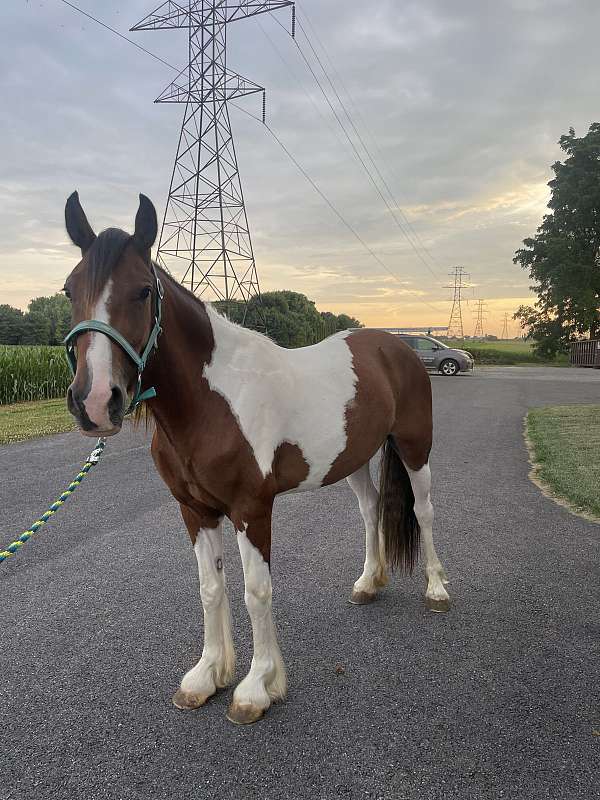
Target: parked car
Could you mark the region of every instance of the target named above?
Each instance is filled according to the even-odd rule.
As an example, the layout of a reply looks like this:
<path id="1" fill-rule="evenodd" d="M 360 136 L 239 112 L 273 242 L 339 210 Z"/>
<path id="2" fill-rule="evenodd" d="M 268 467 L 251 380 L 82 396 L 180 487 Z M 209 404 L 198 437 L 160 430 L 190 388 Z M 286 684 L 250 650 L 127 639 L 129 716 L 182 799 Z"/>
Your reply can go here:
<path id="1" fill-rule="evenodd" d="M 422 335 L 398 334 L 402 340 L 416 352 L 428 369 L 435 370 L 446 376 L 453 376 L 461 372 L 473 371 L 474 366 L 474 358 L 472 354 L 463 350 L 451 348 L 431 337 Z"/>

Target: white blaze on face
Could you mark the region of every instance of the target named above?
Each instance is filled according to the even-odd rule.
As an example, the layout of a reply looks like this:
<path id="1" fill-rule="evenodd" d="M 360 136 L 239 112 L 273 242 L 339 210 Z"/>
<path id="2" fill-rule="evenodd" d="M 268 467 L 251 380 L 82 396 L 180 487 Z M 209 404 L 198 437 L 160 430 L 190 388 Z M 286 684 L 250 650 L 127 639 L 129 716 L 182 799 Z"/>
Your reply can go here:
<path id="1" fill-rule="evenodd" d="M 101 429 L 109 429 L 113 427 L 108 415 L 108 404 L 111 398 L 113 382 L 112 371 L 112 354 L 111 341 L 106 335 L 92 331 L 90 344 L 87 349 L 86 358 L 88 373 L 91 377 L 91 384 L 89 392 L 84 401 L 85 410 L 90 420 Z M 108 306 L 112 291 L 112 279 L 109 279 L 98 300 L 93 313 L 93 319 L 110 324 Z"/>

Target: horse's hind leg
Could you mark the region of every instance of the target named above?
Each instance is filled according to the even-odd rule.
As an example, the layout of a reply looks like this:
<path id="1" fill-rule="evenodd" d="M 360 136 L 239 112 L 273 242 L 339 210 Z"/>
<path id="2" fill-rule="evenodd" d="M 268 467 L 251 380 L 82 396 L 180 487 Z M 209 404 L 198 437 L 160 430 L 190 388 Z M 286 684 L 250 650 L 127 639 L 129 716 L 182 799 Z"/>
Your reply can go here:
<path id="1" fill-rule="evenodd" d="M 354 585 L 350 601 L 354 604 L 364 604 L 374 601 L 378 589 L 386 585 L 388 581 L 385 563 L 385 558 L 378 533 L 378 516 L 377 512 L 378 494 L 371 477 L 369 467 L 369 461 L 364 466 L 351 475 L 347 477 L 347 481 L 357 497 L 361 514 L 365 523 L 366 545 L 366 553 L 363 572 Z"/>
<path id="2" fill-rule="evenodd" d="M 220 688 L 228 685 L 233 679 L 235 668 L 235 654 L 231 632 L 231 619 L 223 566 L 223 529 L 222 518 L 212 513 L 200 516 L 189 508 L 181 506 L 182 514 L 191 537 L 195 539 L 194 550 L 197 558 L 200 582 L 200 591 L 204 614 L 204 646 L 200 661 L 184 675 L 179 689 L 173 697 L 173 702 L 179 709 L 191 709 L 199 707 Z"/>
<path id="3" fill-rule="evenodd" d="M 433 529 L 434 512 L 430 497 L 431 481 L 431 474 L 428 462 L 419 469 L 413 470 L 404 462 L 409 476 L 415 499 L 414 506 L 414 511 L 421 530 L 421 541 L 423 546 L 425 563 L 424 568 L 427 581 L 427 587 L 425 597 L 425 603 L 432 611 L 448 611 L 450 603 L 450 598 L 444 586 L 448 581 L 444 570 L 436 552 L 433 541 Z"/>

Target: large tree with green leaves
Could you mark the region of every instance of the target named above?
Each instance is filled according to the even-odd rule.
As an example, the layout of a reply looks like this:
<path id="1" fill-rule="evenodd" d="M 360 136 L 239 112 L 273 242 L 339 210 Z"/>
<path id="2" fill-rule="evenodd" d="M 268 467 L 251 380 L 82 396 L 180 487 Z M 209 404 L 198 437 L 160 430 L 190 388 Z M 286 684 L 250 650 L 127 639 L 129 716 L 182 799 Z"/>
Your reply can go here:
<path id="1" fill-rule="evenodd" d="M 286 347 L 298 347 L 313 344 L 338 331 L 354 327 L 363 327 L 359 321 L 345 314 L 337 315 L 330 312 L 320 312 L 315 308 L 315 303 L 302 294 L 286 290 L 262 293 L 262 302 L 256 297 L 251 299 L 246 310 L 244 303 L 237 301 L 225 302 L 221 301 L 214 304 L 220 312 L 225 314 L 232 320 L 252 329 L 264 331 L 265 327 L 269 336 L 280 345 Z"/>
<path id="2" fill-rule="evenodd" d="M 568 155 L 564 162 L 556 162 L 552 167 L 556 177 L 549 183 L 551 198 L 548 205 L 551 213 L 545 215 L 535 237 L 523 240 L 524 247 L 516 252 L 514 261 L 527 270 L 534 283 L 531 288 L 539 295 L 535 306 L 521 306 L 514 316 L 536 342 L 536 349 L 540 355 L 551 356 L 566 348 L 569 341 L 584 335 L 594 338 L 600 336 L 600 123 L 593 123 L 584 137 L 577 138 L 573 129 L 559 139 L 560 148 Z"/>
<path id="3" fill-rule="evenodd" d="M 57 345 L 61 343 L 71 328 L 71 306 L 69 300 L 62 294 L 56 294 L 49 297 L 41 297 L 33 299 L 28 306 L 28 311 L 25 317 L 25 328 L 23 343 L 30 344 L 38 344 Z"/>

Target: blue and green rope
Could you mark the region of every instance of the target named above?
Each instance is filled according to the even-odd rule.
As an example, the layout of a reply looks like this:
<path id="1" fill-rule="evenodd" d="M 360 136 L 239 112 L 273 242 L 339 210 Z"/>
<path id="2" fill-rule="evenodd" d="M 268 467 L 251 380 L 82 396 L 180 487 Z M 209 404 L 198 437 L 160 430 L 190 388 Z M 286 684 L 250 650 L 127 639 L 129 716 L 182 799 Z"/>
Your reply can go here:
<path id="1" fill-rule="evenodd" d="M 22 546 L 39 530 L 43 527 L 71 496 L 81 483 L 93 466 L 98 463 L 105 447 L 106 441 L 104 438 L 99 438 L 94 449 L 82 467 L 81 470 L 60 496 L 39 519 L 34 522 L 27 530 L 20 535 L 18 539 L 10 543 L 5 550 L 0 551 L 0 563 L 17 553 Z"/>

